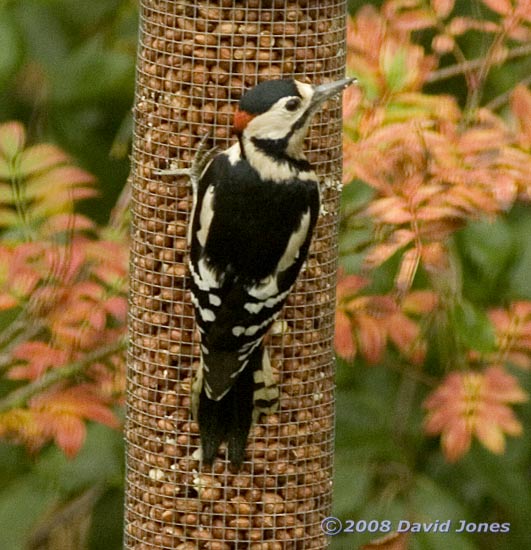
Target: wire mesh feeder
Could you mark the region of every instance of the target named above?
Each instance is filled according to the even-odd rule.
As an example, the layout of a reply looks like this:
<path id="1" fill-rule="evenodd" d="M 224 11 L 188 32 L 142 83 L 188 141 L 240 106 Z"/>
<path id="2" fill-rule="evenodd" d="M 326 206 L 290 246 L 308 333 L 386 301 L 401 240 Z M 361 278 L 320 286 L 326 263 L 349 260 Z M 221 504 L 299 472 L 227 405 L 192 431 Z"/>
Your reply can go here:
<path id="1" fill-rule="evenodd" d="M 312 0 L 170 1 L 144 0 L 141 4 L 141 30 L 138 56 L 133 163 L 134 174 L 130 296 L 130 340 L 127 404 L 127 478 L 125 548 L 139 550 L 162 548 L 226 550 L 239 549 L 265 550 L 326 548 L 328 542 L 319 525 L 329 513 L 331 504 L 334 406 L 332 345 L 337 254 L 338 201 L 341 176 L 341 113 L 339 99 L 333 100 L 314 120 L 307 142 L 308 157 L 320 176 L 323 208 L 307 264 L 268 343 L 282 393 L 279 413 L 265 417 L 251 430 L 247 458 L 238 474 L 231 472 L 225 459 L 218 459 L 211 470 L 202 469 L 196 452 L 199 442 L 197 426 L 190 416 L 190 387 L 194 369 L 198 366 L 199 345 L 186 283 L 186 233 L 191 203 L 190 183 L 187 179 L 156 175 L 157 170 L 172 166 L 189 167 L 203 133 L 212 128 L 214 144 L 224 149 L 231 141 L 231 114 L 243 90 L 260 81 L 287 76 L 314 83 L 342 78 L 344 70 L 344 36 L 346 5 L 345 0 Z"/>

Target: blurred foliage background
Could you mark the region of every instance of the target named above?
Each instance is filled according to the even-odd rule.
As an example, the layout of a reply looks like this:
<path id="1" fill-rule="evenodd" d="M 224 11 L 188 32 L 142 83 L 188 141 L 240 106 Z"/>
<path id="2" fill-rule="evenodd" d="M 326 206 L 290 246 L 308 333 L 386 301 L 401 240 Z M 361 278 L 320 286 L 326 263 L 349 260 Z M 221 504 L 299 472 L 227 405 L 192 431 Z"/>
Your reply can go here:
<path id="1" fill-rule="evenodd" d="M 99 224 L 97 238 L 122 243 L 122 249 L 126 250 L 126 243 L 110 219 L 112 210 L 124 187 L 130 166 L 129 157 L 137 32 L 137 3 L 132 0 L 92 0 L 88 1 L 54 0 L 5 0 L 0 3 L 0 122 L 19 120 L 25 125 L 29 144 L 53 143 L 67 153 L 82 168 L 96 177 L 98 196 L 83 201 L 76 209 Z M 88 425 L 85 443 L 75 458 L 67 458 L 59 447 L 47 445 L 37 454 L 30 454 L 23 446 L 0 442 L 0 545 L 6 550 L 48 548 L 80 550 L 87 539 L 91 549 L 109 550 L 121 548 L 123 521 L 123 437 L 120 431 L 100 424 Z M 0 396 L 7 396 L 16 383 L 5 378 L 0 380 Z M 0 326 L 4 334 L 13 327 L 12 317 L 0 316 Z M 51 182 L 49 192 L 52 201 L 57 190 Z M 3 359 L 10 350 L 8 341 L 2 352 Z M 36 242 L 46 242 L 39 231 Z M 121 415 L 119 401 L 117 414 Z"/>
<path id="2" fill-rule="evenodd" d="M 5 0 L 1 3 L 0 34 L 0 120 L 22 120 L 28 129 L 33 141 L 50 141 L 60 146 L 98 179 L 101 194 L 96 205 L 91 205 L 90 214 L 98 221 L 104 221 L 120 192 L 129 170 L 128 148 L 132 124 L 131 110 L 134 92 L 134 67 L 137 32 L 137 4 L 132 0 L 100 0 L 76 2 L 67 0 Z"/>
<path id="3" fill-rule="evenodd" d="M 529 157 L 531 144 L 528 95 L 517 86 L 529 87 L 531 70 L 530 3 L 505 0 L 368 2 L 349 0 L 350 14 L 365 15 L 376 59 L 367 54 L 363 65 L 363 44 L 353 41 L 349 71 L 360 78 L 362 96 L 346 98 L 346 184 L 342 207 L 341 260 L 344 276 L 351 284 L 340 297 L 338 312 L 343 313 L 337 383 L 337 443 L 334 515 L 346 520 L 510 522 L 510 533 L 427 533 L 370 546 L 381 533 L 345 533 L 332 538 L 332 550 L 361 548 L 433 550 L 530 549 L 529 515 L 531 508 L 531 406 L 519 398 L 531 391 L 529 356 L 531 336 L 527 317 L 519 334 L 510 333 L 502 319 L 515 320 L 514 303 L 522 309 L 531 299 L 531 213 L 529 209 Z M 125 245 L 112 211 L 127 180 L 137 26 L 137 3 L 131 0 L 4 0 L 0 5 L 0 123 L 16 119 L 24 124 L 30 144 L 53 143 L 70 155 L 77 165 L 97 178 L 99 196 L 84 200 L 77 210 L 94 222 L 91 239 Z M 80 540 L 88 540 L 90 550 L 118 550 L 121 546 L 123 486 L 122 433 L 103 424 L 103 411 L 91 409 L 85 416 L 101 423 L 88 425 L 85 439 L 74 444 L 60 429 L 40 443 L 39 452 L 31 454 L 20 444 L 0 442 L 0 534 L 3 550 L 82 548 Z M 378 173 L 368 173 L 361 154 L 374 145 L 366 164 L 385 167 L 386 147 L 400 149 L 395 176 L 406 189 L 410 173 L 398 174 L 404 164 L 415 167 L 405 143 L 389 144 L 388 126 L 394 135 L 428 120 L 440 140 L 476 129 L 481 105 L 502 122 L 484 117 L 494 130 L 488 135 L 476 134 L 470 140 L 482 144 L 463 162 L 480 165 L 499 145 L 512 154 L 504 164 L 481 166 L 500 183 L 496 204 L 480 184 L 474 196 L 442 206 L 457 209 L 438 218 L 440 235 L 432 229 L 413 242 L 398 243 L 409 223 L 405 218 L 382 219 L 378 201 L 389 198 L 378 185 Z M 462 381 L 470 370 L 483 375 L 493 363 L 506 369 L 513 394 L 499 403 L 503 413 L 511 416 L 513 436 L 522 426 L 524 437 L 503 438 L 503 425 L 495 442 L 483 433 L 482 445 L 466 433 L 452 462 L 436 438 L 425 436 L 427 399 L 455 369 Z M 20 312 L 30 304 L 30 291 L 8 289 L 10 302 L 1 304 L 0 329 L 16 336 L 0 344 L 1 374 L 9 373 L 18 333 L 13 328 Z M 16 151 L 16 131 L 11 128 L 0 141 L 11 179 L 36 186 L 28 175 L 15 170 L 9 151 Z M 10 409 L 7 400 L 22 383 L 7 375 L 0 380 L 0 412 Z M 18 228 L 2 224 L 2 251 L 21 250 Z M 47 312 L 38 312 L 45 329 L 37 337 L 52 348 L 58 337 Z M 486 22 L 452 37 L 449 24 L 464 18 Z M 412 330 L 407 335 L 382 326 L 382 319 L 391 313 Z M 524 10 L 522 32 L 511 35 L 508 21 L 518 6 Z M 94 274 L 101 288 L 123 298 L 125 288 Z M 391 42 L 377 41 L 377 13 L 381 13 Z M 427 299 L 407 312 L 399 292 Z M 60 242 L 64 235 L 44 233 L 37 227 L 35 242 Z M 36 358 L 25 351 L 13 364 L 31 367 Z M 99 327 L 109 338 L 116 335 L 116 319 Z M 519 349 L 501 346 L 501 336 L 519 338 Z M 120 398 L 108 405 L 120 416 Z M 436 254 L 422 256 L 418 242 Z M 80 344 L 75 360 L 88 352 Z M 507 172 L 514 179 L 502 188 Z M 455 198 L 455 186 L 443 191 Z M 408 272 L 404 257 L 415 264 Z M 19 434 L 18 443 L 29 443 Z"/>

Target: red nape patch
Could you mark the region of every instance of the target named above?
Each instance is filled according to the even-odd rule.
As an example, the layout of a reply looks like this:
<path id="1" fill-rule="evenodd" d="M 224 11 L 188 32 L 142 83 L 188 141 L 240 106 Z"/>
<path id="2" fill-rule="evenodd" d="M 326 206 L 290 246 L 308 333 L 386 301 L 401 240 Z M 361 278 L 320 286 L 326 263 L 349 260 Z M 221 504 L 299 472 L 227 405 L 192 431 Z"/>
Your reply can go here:
<path id="1" fill-rule="evenodd" d="M 253 119 L 255 115 L 251 114 L 246 111 L 237 109 L 234 114 L 233 123 L 234 129 L 237 133 L 241 134 L 246 127 L 249 122 Z"/>

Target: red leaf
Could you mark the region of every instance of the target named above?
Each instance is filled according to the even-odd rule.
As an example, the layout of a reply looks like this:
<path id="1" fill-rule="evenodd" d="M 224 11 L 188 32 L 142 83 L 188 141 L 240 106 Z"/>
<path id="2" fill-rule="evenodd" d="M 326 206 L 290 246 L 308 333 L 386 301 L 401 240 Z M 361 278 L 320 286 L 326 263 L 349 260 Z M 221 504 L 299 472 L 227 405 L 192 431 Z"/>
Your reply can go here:
<path id="1" fill-rule="evenodd" d="M 409 293 L 402 301 L 402 308 L 405 313 L 411 313 L 419 315 L 429 313 L 434 309 L 438 301 L 438 297 L 436 293 L 430 290 L 417 290 Z"/>
<path id="2" fill-rule="evenodd" d="M 3 294 L 0 294 L 0 311 L 9 309 L 14 307 L 20 302 L 12 296 L 9 295 L 5 293 L 1 293 Z"/>
<path id="3" fill-rule="evenodd" d="M 439 18 L 443 19 L 447 17 L 451 13 L 453 9 L 455 4 L 455 0 L 431 0 L 431 4 L 434 11 Z"/>
<path id="4" fill-rule="evenodd" d="M 448 462 L 452 463 L 455 462 L 468 452 L 471 444 L 471 437 L 470 432 L 467 427 L 467 422 L 463 419 L 458 419 L 446 430 L 443 433 L 441 437 L 441 445 L 443 449 L 443 452 Z"/>
<path id="5" fill-rule="evenodd" d="M 358 275 L 344 275 L 343 271 L 340 269 L 338 276 L 338 280 L 336 288 L 336 293 L 338 301 L 352 296 L 358 293 L 362 288 L 368 284 L 368 281 L 362 277 Z"/>
<path id="6" fill-rule="evenodd" d="M 404 200 L 398 197 L 388 197 L 374 200 L 366 210 L 366 214 L 373 217 L 382 222 L 392 224 L 400 224 L 409 222 L 412 218 L 411 213 L 406 208 Z"/>
<path id="7" fill-rule="evenodd" d="M 418 353 L 420 341 L 420 327 L 412 320 L 402 314 L 396 314 L 389 319 L 387 325 L 388 336 L 402 354 L 406 356 L 410 356 L 415 359 L 415 363 L 418 364 L 422 362 L 424 358 L 423 353 Z"/>
<path id="8" fill-rule="evenodd" d="M 122 297 L 116 296 L 108 299 L 103 303 L 103 306 L 108 313 L 118 320 L 125 321 L 127 312 L 127 300 Z"/>
<path id="9" fill-rule="evenodd" d="M 75 457 L 81 448 L 85 440 L 86 434 L 86 428 L 84 423 L 79 417 L 68 414 L 60 415 L 44 415 L 44 418 L 49 422 L 48 429 L 52 431 L 53 438 L 58 446 L 64 452 L 67 457 L 71 459 Z"/>
<path id="10" fill-rule="evenodd" d="M 446 218 L 462 218 L 466 216 L 464 212 L 458 208 L 450 206 L 430 206 L 423 207 L 418 210 L 416 214 L 416 219 L 424 221 L 435 221 L 440 220 Z"/>
<path id="11" fill-rule="evenodd" d="M 356 320 L 358 327 L 357 333 L 360 351 L 364 356 L 368 362 L 374 364 L 380 361 L 384 351 L 386 341 L 384 328 L 380 322 L 372 317 L 364 314 L 359 314 Z"/>
<path id="12" fill-rule="evenodd" d="M 31 399 L 30 406 L 41 422 L 42 428 L 49 436 L 54 438 L 57 443 L 69 457 L 73 457 L 78 452 L 82 445 L 85 437 L 85 428 L 83 420 L 92 420 L 106 425 L 113 428 L 118 428 L 120 423 L 114 414 L 97 394 L 94 387 L 88 384 L 83 384 L 65 389 L 54 389 L 46 393 L 38 395 Z"/>
<path id="13" fill-rule="evenodd" d="M 371 268 L 377 267 L 383 263 L 399 250 L 408 244 L 414 239 L 415 235 L 412 230 L 402 229 L 398 229 L 392 233 L 385 242 L 376 245 L 370 250 L 365 258 L 364 263 L 366 267 Z"/>
<path id="14" fill-rule="evenodd" d="M 512 309 L 515 315 L 522 319 L 528 319 L 531 315 L 531 301 L 517 301 L 512 304 Z"/>
<path id="15" fill-rule="evenodd" d="M 420 260 L 420 254 L 418 250 L 413 248 L 406 251 L 403 256 L 398 273 L 396 277 L 395 284 L 399 292 L 404 293 L 410 289 L 416 274 Z"/>
<path id="16" fill-rule="evenodd" d="M 392 23 L 394 27 L 402 31 L 417 31 L 433 27 L 437 21 L 428 10 L 420 9 L 412 10 L 393 15 Z"/>
<path id="17" fill-rule="evenodd" d="M 446 249 L 442 243 L 438 242 L 434 242 L 423 246 L 421 257 L 424 269 L 432 273 L 445 270 L 448 265 L 448 257 Z"/>
<path id="18" fill-rule="evenodd" d="M 512 9 L 512 5 L 510 0 L 482 0 L 484 4 L 488 7 L 493 11 L 501 15 L 507 15 L 511 13 Z"/>
<path id="19" fill-rule="evenodd" d="M 336 351 L 339 356 L 348 361 L 350 361 L 354 359 L 356 352 L 356 348 L 352 332 L 352 327 L 349 318 L 343 311 L 337 309 L 336 313 L 334 342 Z"/>
<path id="20" fill-rule="evenodd" d="M 515 87 L 511 96 L 511 100 L 510 102 L 512 110 L 519 122 L 521 130 L 530 144 L 531 144 L 531 92 L 526 87 L 520 84 Z"/>
<path id="21" fill-rule="evenodd" d="M 12 357 L 17 360 L 26 362 L 25 364 L 13 367 L 9 372 L 9 378 L 14 379 L 35 379 L 41 376 L 47 369 L 57 367 L 62 365 L 68 360 L 68 352 L 52 348 L 48 343 L 40 341 L 25 341 L 17 346 L 12 352 Z"/>
<path id="22" fill-rule="evenodd" d="M 42 226 L 43 233 L 47 235 L 55 235 L 67 231 L 76 231 L 91 230 L 95 228 L 95 223 L 87 217 L 80 214 L 68 213 L 62 213 L 49 217 Z"/>

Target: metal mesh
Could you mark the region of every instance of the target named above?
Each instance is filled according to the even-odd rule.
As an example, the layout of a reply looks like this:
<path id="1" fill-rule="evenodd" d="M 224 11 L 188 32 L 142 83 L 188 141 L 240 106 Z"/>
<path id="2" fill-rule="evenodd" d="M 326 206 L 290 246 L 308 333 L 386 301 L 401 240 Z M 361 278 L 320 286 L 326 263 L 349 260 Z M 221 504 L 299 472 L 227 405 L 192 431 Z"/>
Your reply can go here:
<path id="1" fill-rule="evenodd" d="M 265 417 L 251 429 L 247 458 L 238 474 L 231 472 L 226 461 L 218 458 L 212 469 L 202 469 L 195 452 L 199 446 L 198 429 L 190 414 L 190 389 L 193 371 L 198 365 L 199 345 L 186 283 L 186 233 L 191 203 L 190 183 L 185 179 L 154 175 L 157 169 L 189 166 L 202 134 L 213 127 L 213 144 L 223 148 L 231 142 L 231 115 L 243 90 L 263 80 L 287 76 L 314 83 L 342 78 L 344 69 L 344 35 L 346 4 L 344 0 L 314 0 L 168 1 L 144 0 L 141 4 L 141 27 L 138 57 L 133 162 L 133 209 L 130 291 L 130 338 L 127 404 L 127 478 L 125 548 L 139 550 L 162 548 L 226 550 L 239 549 L 265 550 L 326 548 L 327 540 L 319 527 L 331 504 L 334 406 L 332 346 L 339 190 L 341 178 L 341 113 L 339 99 L 331 100 L 312 125 L 307 142 L 308 157 L 320 177 L 323 207 L 309 259 L 267 344 L 282 393 L 279 413 Z"/>

